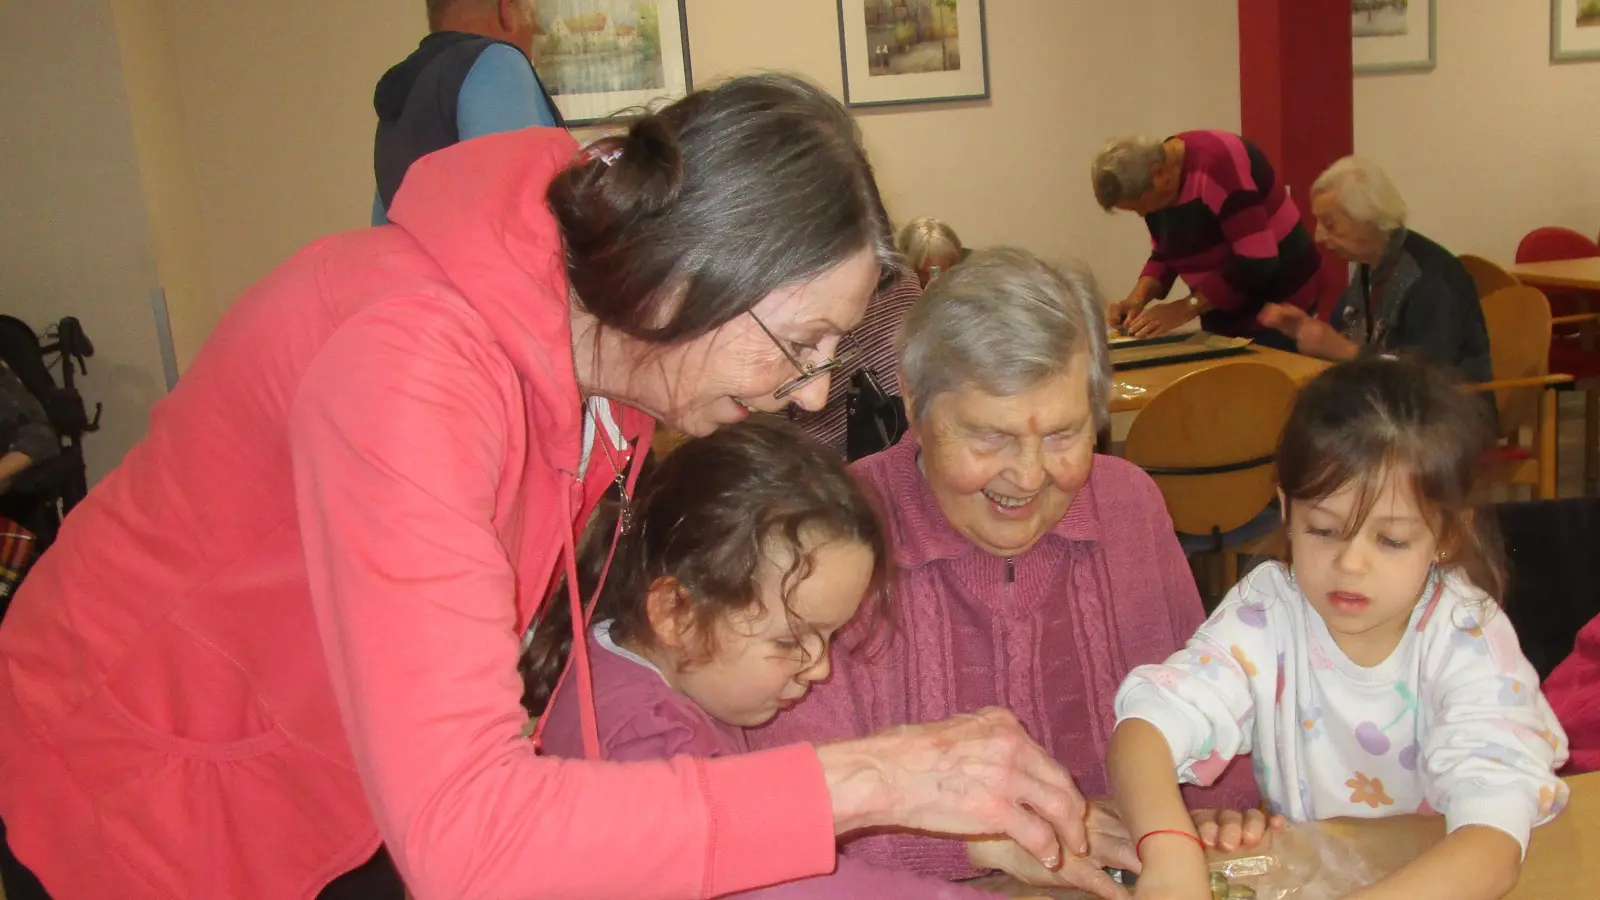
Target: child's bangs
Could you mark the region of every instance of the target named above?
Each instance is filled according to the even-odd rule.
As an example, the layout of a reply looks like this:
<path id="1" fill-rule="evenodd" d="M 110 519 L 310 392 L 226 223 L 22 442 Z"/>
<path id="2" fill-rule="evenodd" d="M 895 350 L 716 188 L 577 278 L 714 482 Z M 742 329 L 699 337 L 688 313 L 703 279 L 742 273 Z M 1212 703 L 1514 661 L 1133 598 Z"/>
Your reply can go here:
<path id="1" fill-rule="evenodd" d="M 1342 526 L 1340 540 L 1349 540 L 1362 529 L 1387 486 L 1393 485 L 1410 491 L 1415 503 L 1423 505 L 1427 496 L 1427 475 L 1397 445 L 1390 445 L 1383 453 L 1355 454 L 1330 452 L 1322 453 L 1317 464 L 1298 485 L 1283 484 L 1285 496 L 1292 501 L 1318 503 L 1346 489 L 1354 490 L 1352 513 Z"/>

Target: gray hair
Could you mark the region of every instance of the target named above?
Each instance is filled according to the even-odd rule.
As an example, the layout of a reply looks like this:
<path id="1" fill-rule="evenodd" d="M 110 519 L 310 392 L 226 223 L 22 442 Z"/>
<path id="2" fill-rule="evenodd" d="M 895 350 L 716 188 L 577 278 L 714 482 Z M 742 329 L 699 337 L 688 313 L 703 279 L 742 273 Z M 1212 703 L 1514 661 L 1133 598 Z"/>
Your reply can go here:
<path id="1" fill-rule="evenodd" d="M 1022 393 L 1047 378 L 1063 372 L 1079 354 L 1087 353 L 1090 401 L 1097 430 L 1108 425 L 1111 371 L 1104 320 L 1104 305 L 1091 272 L 1079 263 L 1054 269 L 1027 251 L 1011 248 L 975 250 L 965 261 L 936 278 L 909 312 L 897 340 L 915 420 L 924 419 L 933 397 L 971 384 L 992 395 L 1007 396 Z"/>
<path id="2" fill-rule="evenodd" d="M 1408 211 L 1405 201 L 1385 172 L 1372 160 L 1359 156 L 1346 156 L 1333 163 L 1316 179 L 1311 188 L 1311 196 L 1330 192 L 1344 212 L 1356 221 L 1370 226 L 1383 234 L 1394 232 L 1405 224 Z"/>
<path id="3" fill-rule="evenodd" d="M 1096 199 L 1103 209 L 1109 211 L 1119 203 L 1132 200 L 1142 195 L 1152 187 L 1152 169 L 1166 161 L 1166 152 L 1163 142 L 1142 136 L 1116 138 L 1107 142 L 1091 163 L 1091 178 Z"/>

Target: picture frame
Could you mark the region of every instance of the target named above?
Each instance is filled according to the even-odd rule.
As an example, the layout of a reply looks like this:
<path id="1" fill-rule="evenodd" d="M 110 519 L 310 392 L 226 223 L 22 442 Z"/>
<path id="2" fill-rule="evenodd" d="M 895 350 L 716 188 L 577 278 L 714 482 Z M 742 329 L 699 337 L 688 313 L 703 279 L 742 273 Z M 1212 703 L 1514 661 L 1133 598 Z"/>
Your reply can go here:
<path id="1" fill-rule="evenodd" d="M 1551 15 L 1550 60 L 1552 64 L 1594 61 L 1600 61 L 1600 0 L 1551 0 Z"/>
<path id="2" fill-rule="evenodd" d="M 680 98 L 692 89 L 692 83 L 685 0 L 535 0 L 534 66 L 568 126 L 584 126 L 602 122 L 624 109 L 651 107 L 660 101 Z"/>
<path id="3" fill-rule="evenodd" d="M 1358 75 L 1432 72 L 1437 66 L 1437 0 L 1352 0 L 1352 54 L 1353 72 Z"/>
<path id="4" fill-rule="evenodd" d="M 841 60 L 846 104 L 855 108 L 988 99 L 990 95 L 985 0 L 838 0 Z"/>

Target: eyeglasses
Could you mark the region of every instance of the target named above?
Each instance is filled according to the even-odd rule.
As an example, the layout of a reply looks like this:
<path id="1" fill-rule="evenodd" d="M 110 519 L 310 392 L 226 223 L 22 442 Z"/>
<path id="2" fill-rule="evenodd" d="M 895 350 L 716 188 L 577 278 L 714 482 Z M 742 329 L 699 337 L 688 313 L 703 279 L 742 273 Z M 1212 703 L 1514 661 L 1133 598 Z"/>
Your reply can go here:
<path id="1" fill-rule="evenodd" d="M 842 335 L 833 356 L 817 362 L 802 362 L 788 348 L 752 311 L 750 316 L 790 363 L 800 374 L 781 385 L 773 394 L 774 398 L 782 400 L 792 395 L 817 379 L 826 376 L 835 371 L 851 367 L 861 358 L 862 352 L 849 335 Z"/>

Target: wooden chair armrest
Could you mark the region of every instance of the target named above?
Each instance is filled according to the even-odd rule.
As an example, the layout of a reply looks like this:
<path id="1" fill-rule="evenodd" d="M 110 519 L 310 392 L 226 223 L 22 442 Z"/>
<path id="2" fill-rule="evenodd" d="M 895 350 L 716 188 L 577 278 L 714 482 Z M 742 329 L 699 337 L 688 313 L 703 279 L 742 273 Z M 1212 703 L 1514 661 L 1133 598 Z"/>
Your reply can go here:
<path id="1" fill-rule="evenodd" d="M 1600 312 L 1589 312 L 1562 316 L 1552 318 L 1552 325 L 1575 324 L 1584 322 L 1600 320 Z"/>
<path id="2" fill-rule="evenodd" d="M 1566 374 L 1552 374 L 1550 375 L 1524 378 L 1499 380 L 1488 382 L 1464 385 L 1464 389 L 1470 392 L 1479 393 L 1488 391 L 1535 387 L 1545 387 L 1574 382 L 1574 376 Z"/>

